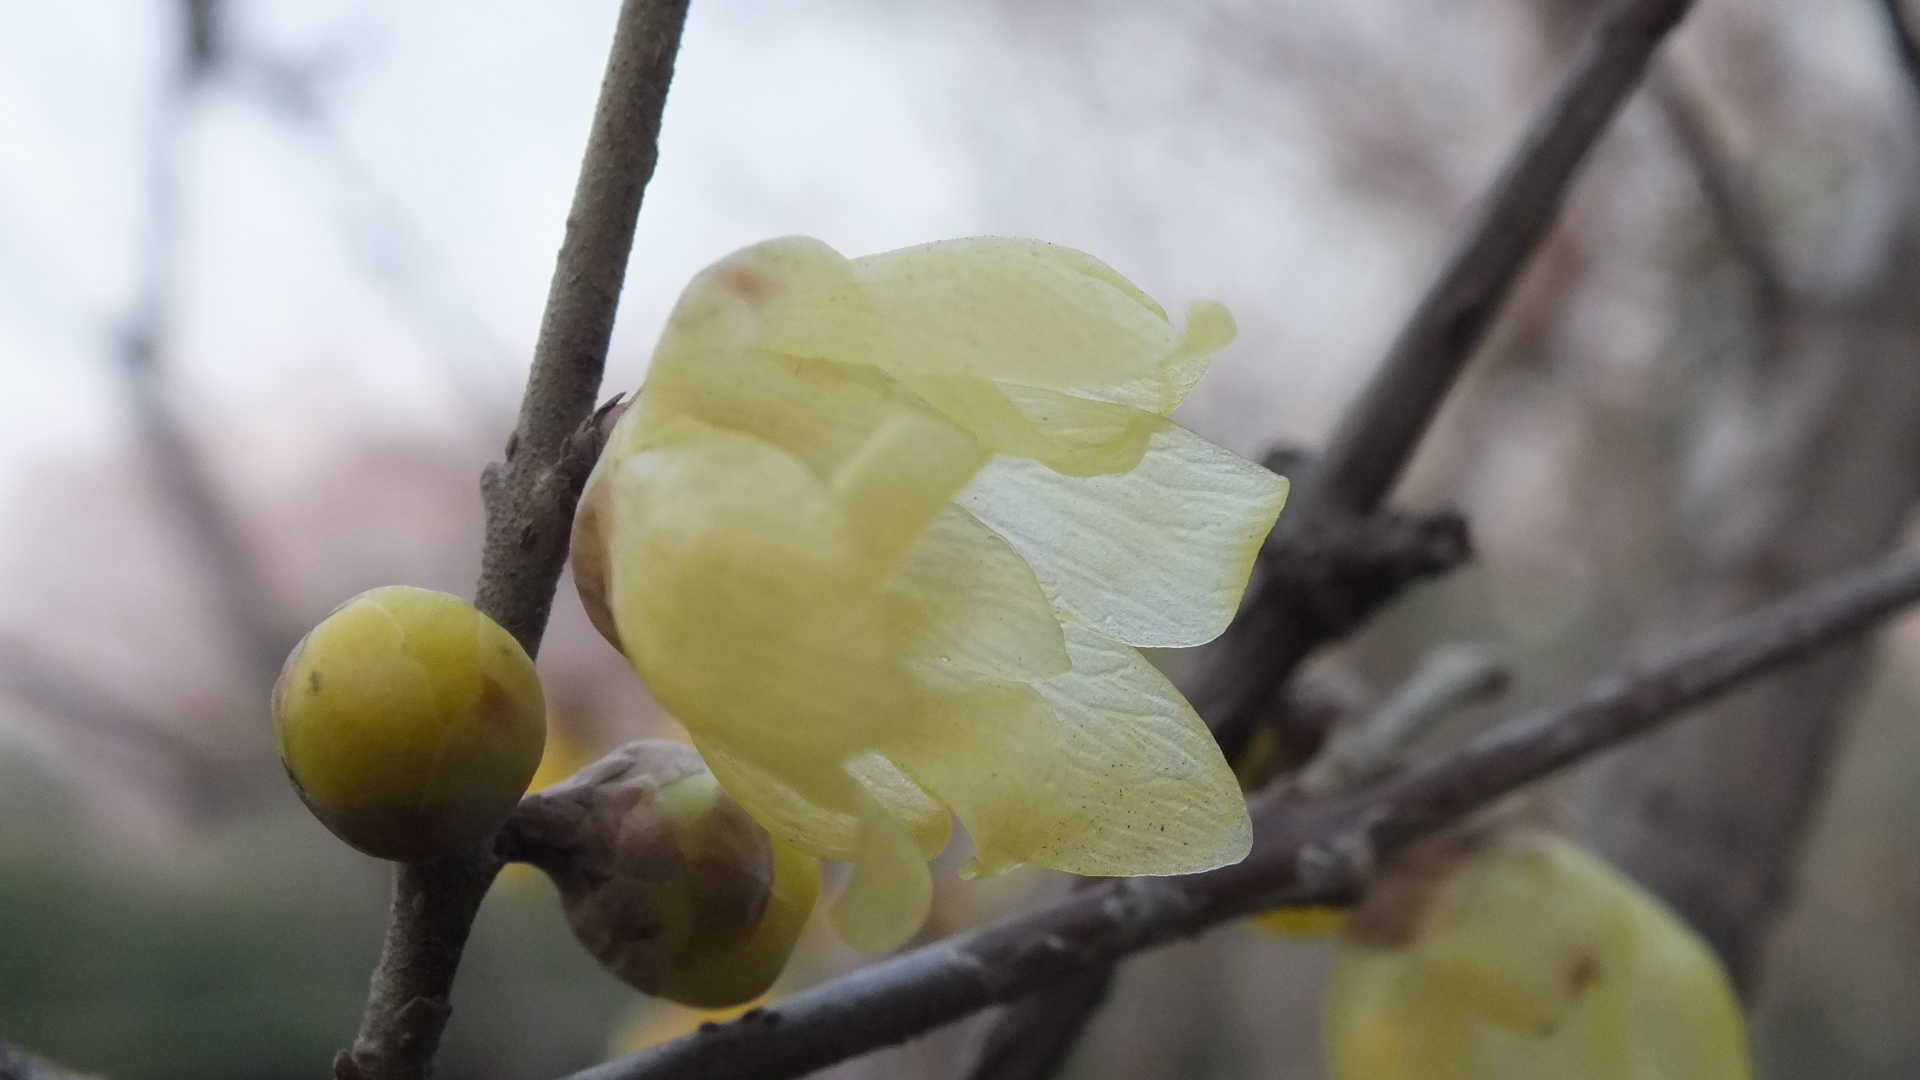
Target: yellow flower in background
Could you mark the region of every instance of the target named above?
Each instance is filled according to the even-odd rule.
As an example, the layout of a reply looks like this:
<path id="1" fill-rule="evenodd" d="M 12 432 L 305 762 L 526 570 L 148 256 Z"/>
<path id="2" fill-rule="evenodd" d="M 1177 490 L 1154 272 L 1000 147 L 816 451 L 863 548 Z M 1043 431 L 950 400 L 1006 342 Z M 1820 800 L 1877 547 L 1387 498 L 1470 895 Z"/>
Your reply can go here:
<path id="1" fill-rule="evenodd" d="M 1351 915 L 1346 909 L 1316 905 L 1273 909 L 1254 917 L 1254 923 L 1270 933 L 1285 937 L 1308 938 L 1324 938 L 1339 933 L 1347 927 Z"/>
<path id="2" fill-rule="evenodd" d="M 1285 481 L 1167 420 L 1234 332 L 1223 307 L 1193 304 L 1183 333 L 1137 288 L 1088 255 L 1035 241 L 991 238 L 950 241 L 849 260 L 815 239 L 782 238 L 738 252 L 698 275 L 680 300 L 657 347 L 646 388 L 616 427 L 583 498 L 575 535 L 574 566 L 588 612 L 684 725 L 725 789 L 771 830 L 810 853 L 857 864 L 834 921 L 852 944 L 891 948 L 922 924 L 932 888 L 926 861 L 947 843 L 950 809 L 970 831 L 978 873 L 1030 863 L 1091 875 L 1192 873 L 1240 860 L 1250 847 L 1250 826 L 1236 780 L 1194 710 L 1136 648 L 1199 645 L 1225 629 L 1286 493 Z"/>
<path id="3" fill-rule="evenodd" d="M 1741 1009 L 1724 972 L 1705 943 L 1653 896 L 1578 845 L 1545 830 L 1528 828 L 1478 837 L 1467 849 L 1422 870 L 1426 880 L 1376 884 L 1342 944 L 1326 1006 L 1326 1037 L 1334 1080 L 1748 1080 L 1751 1072 Z"/>
<path id="4" fill-rule="evenodd" d="M 720 1008 L 703 1009 L 666 1002 L 650 1001 L 636 1008 L 614 1029 L 607 1042 L 604 1052 L 607 1058 L 620 1058 L 699 1031 L 703 1025 L 727 1023 L 756 1008 L 763 1008 L 772 1003 L 774 996 L 770 993 L 737 1005 Z"/>

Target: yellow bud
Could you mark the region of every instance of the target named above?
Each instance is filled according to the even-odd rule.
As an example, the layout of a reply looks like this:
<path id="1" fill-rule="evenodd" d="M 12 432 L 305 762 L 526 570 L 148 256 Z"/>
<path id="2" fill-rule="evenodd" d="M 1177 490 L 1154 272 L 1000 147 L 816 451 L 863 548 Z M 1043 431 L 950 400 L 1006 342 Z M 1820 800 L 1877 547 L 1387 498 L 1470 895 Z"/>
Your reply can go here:
<path id="1" fill-rule="evenodd" d="M 644 740 L 625 745 L 571 778 L 526 800 L 510 827 L 509 854 L 539 866 L 557 883 L 575 937 L 609 970 L 641 991 L 704 1009 L 734 1005 L 763 994 L 783 970 L 817 897 L 820 881 L 819 862 L 771 836 L 727 795 L 691 748 L 671 742 Z"/>
<path id="2" fill-rule="evenodd" d="M 541 757 L 545 736 L 545 704 L 532 661 L 507 631 L 457 596 L 423 589 L 395 586 L 374 589 L 348 600 L 309 632 L 289 655 L 273 692 L 272 707 L 282 762 L 303 802 L 336 836 L 370 855 L 411 862 L 474 848 L 493 836 L 525 789 Z"/>
<path id="3" fill-rule="evenodd" d="M 1727 977 L 1708 947 L 1655 897 L 1569 840 L 1536 827 L 1495 828 L 1443 837 L 1390 866 L 1351 921 L 1326 1001 L 1325 1032 L 1334 1080 L 1518 1080 L 1550 1076 L 1560 1080 L 1747 1080 L 1751 1072 L 1741 1012 Z"/>

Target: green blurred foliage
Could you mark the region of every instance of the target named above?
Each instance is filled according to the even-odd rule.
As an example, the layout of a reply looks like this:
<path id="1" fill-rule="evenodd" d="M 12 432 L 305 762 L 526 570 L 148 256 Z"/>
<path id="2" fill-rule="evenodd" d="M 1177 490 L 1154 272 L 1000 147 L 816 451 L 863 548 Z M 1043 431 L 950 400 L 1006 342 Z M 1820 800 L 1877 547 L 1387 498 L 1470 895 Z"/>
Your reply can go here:
<path id="1" fill-rule="evenodd" d="M 127 838 L 102 836 L 68 791 L 22 758 L 0 757 L 0 816 L 10 823 L 0 840 L 0 1035 L 60 1063 L 128 1080 L 314 1077 L 353 1036 L 387 907 L 388 866 L 350 851 L 303 814 L 291 810 L 193 836 L 176 855 L 134 850 Z M 635 1007 L 638 996 L 604 973 L 573 943 L 546 881 L 525 875 L 502 882 L 483 910 L 454 1001 L 457 1013 L 436 1075 L 450 1079 L 553 1075 L 598 1061 L 610 1030 Z"/>

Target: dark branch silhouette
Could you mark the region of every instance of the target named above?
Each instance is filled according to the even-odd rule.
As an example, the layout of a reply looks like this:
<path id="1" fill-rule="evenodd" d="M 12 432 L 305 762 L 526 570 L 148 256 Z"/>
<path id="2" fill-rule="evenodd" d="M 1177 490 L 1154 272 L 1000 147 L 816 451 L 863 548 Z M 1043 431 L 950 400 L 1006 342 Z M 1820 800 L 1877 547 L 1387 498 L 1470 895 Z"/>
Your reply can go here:
<path id="1" fill-rule="evenodd" d="M 1702 102 L 1675 68 L 1657 66 L 1648 81 L 1653 98 L 1696 180 L 1715 225 L 1751 279 L 1757 310 L 1767 317 L 1777 313 L 1789 301 L 1789 281 L 1782 267 L 1751 189 L 1729 160 L 1721 134 L 1715 129 Z"/>
<path id="2" fill-rule="evenodd" d="M 1920 40 L 1905 13 L 1901 0 L 1880 0 L 1880 4 L 1895 51 L 1910 88 L 1916 95 L 1920 95 Z"/>

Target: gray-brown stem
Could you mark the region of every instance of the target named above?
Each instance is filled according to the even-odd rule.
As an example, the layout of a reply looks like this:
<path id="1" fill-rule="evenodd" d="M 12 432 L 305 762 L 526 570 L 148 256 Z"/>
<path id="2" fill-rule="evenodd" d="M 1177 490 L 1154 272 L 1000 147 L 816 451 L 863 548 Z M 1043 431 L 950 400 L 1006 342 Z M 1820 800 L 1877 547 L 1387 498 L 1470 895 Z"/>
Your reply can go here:
<path id="1" fill-rule="evenodd" d="M 579 483 L 576 434 L 592 417 L 642 197 L 655 165 L 661 118 L 687 10 L 687 0 L 626 0 L 622 5 L 518 420 L 504 463 L 489 468 L 482 481 L 487 513 L 486 540 L 475 605 L 509 630 L 532 656 L 539 648 L 563 563 Z M 400 867 L 387 931 L 355 1045 L 335 1061 L 340 1080 L 416 1080 L 427 1075 L 451 1011 L 450 989 L 474 916 L 500 865 L 491 851 Z"/>

